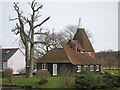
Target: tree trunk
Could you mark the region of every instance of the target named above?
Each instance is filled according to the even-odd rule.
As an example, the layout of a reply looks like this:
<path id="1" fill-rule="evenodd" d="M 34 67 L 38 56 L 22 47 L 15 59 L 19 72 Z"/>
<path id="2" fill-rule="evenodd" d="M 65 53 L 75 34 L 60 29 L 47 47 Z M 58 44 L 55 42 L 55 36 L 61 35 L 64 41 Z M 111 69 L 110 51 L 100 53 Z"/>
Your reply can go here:
<path id="1" fill-rule="evenodd" d="M 29 60 L 29 50 L 28 45 L 28 41 L 26 39 L 25 50 L 25 54 L 26 66 L 26 77 L 29 77 L 29 68 L 30 66 L 29 63 L 30 65 Z"/>
<path id="2" fill-rule="evenodd" d="M 30 64 L 29 73 L 29 77 L 33 77 L 33 73 L 34 63 L 34 43 L 30 43 Z M 33 14 L 31 18 L 32 21 L 30 22 L 32 22 L 30 27 L 31 29 L 31 41 L 34 42 L 34 11 Z"/>
<path id="3" fill-rule="evenodd" d="M 30 52 L 30 64 L 29 73 L 29 77 L 33 77 L 33 73 L 34 63 L 34 44 L 31 44 L 31 45 L 30 49 L 31 47 Z"/>

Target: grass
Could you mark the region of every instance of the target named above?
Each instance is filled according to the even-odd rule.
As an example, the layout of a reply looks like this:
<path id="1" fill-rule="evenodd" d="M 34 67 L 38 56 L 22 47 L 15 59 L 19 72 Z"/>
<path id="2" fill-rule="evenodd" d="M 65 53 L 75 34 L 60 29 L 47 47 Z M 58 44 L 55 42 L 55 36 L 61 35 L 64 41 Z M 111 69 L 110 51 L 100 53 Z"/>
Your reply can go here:
<path id="1" fill-rule="evenodd" d="M 41 85 L 37 83 L 41 80 L 37 77 L 27 78 L 24 76 L 17 75 L 19 76 L 14 76 L 12 83 L 9 82 L 8 79 L 4 78 L 2 78 L 2 84 L 5 85 L 18 85 L 31 86 L 41 88 L 59 88 L 59 77 L 49 77 L 48 79 L 48 83 L 42 84 Z M 103 70 L 103 73 L 105 71 L 116 74 L 117 75 L 118 74 L 118 70 Z M 95 75 L 98 76 L 100 75 Z M 1 81 L 1 77 L 0 79 Z"/>
<path id="2" fill-rule="evenodd" d="M 39 85 L 38 83 L 40 79 L 39 79 L 36 77 L 29 78 L 23 77 L 14 77 L 12 83 L 11 83 L 5 78 L 2 79 L 2 84 L 5 85 L 3 84 L 12 85 L 10 84 L 22 85 L 31 86 L 41 88 L 59 88 L 59 82 L 58 84 L 59 77 L 49 77 L 48 79 L 48 83 L 43 84 Z"/>
<path id="3" fill-rule="evenodd" d="M 113 74 L 118 75 L 119 73 L 117 72 L 120 72 L 120 70 L 103 70 L 103 72 L 115 73 Z"/>

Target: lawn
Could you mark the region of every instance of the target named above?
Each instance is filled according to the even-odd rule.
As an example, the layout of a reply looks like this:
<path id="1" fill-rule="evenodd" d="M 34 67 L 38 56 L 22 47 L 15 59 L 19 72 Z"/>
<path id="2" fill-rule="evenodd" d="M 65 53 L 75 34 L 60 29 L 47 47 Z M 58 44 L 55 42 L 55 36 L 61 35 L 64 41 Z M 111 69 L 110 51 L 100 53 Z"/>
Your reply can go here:
<path id="1" fill-rule="evenodd" d="M 103 70 L 103 72 L 115 73 L 113 74 L 117 75 L 120 74 L 120 70 Z M 119 72 L 119 73 L 118 74 L 118 72 Z"/>
<path id="2" fill-rule="evenodd" d="M 10 84 L 6 78 L 3 78 L 2 80 L 2 84 L 7 84 L 7 85 L 11 84 L 22 85 L 31 86 L 41 88 L 59 88 L 59 82 L 58 84 L 59 78 L 60 77 L 49 77 L 48 79 L 48 83 L 40 85 L 38 83 L 40 79 L 36 77 L 29 78 L 23 77 L 14 77 L 13 80 L 12 84 L 11 82 Z"/>

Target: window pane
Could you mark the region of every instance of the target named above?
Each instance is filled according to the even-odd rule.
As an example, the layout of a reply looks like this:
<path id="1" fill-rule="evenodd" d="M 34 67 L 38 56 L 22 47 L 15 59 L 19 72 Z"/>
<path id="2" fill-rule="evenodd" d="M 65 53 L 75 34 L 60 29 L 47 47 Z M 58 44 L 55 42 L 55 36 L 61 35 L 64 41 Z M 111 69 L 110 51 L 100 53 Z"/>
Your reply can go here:
<path id="1" fill-rule="evenodd" d="M 99 65 L 96 65 L 96 71 L 99 71 Z"/>
<path id="2" fill-rule="evenodd" d="M 90 65 L 90 71 L 93 71 L 94 70 L 94 66 L 92 65 Z"/>
<path id="3" fill-rule="evenodd" d="M 80 72 L 81 70 L 81 66 L 79 66 L 81 65 L 77 66 L 77 72 Z"/>
<path id="4" fill-rule="evenodd" d="M 42 64 L 42 70 L 47 70 L 47 64 Z"/>

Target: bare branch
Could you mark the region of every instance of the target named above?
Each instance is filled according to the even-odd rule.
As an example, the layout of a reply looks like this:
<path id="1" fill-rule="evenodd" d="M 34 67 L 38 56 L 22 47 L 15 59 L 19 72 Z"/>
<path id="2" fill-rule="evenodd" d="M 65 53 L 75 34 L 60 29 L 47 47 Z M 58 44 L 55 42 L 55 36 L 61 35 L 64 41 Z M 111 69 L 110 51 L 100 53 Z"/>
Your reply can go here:
<path id="1" fill-rule="evenodd" d="M 36 34 L 40 34 L 47 35 L 47 33 L 41 33 L 37 32 L 39 33 L 33 33 Z"/>
<path id="2" fill-rule="evenodd" d="M 11 21 L 18 20 L 20 18 L 14 18 L 12 19 L 12 18 L 8 20 Z"/>
<path id="3" fill-rule="evenodd" d="M 24 20 L 29 23 L 30 23 L 30 20 L 24 16 L 20 15 L 23 19 Z"/>
<path id="4" fill-rule="evenodd" d="M 39 24 L 34 27 L 34 28 L 39 27 L 45 22 L 48 20 L 49 20 L 50 16 L 47 18 Z"/>
<path id="5" fill-rule="evenodd" d="M 45 42 L 39 41 L 35 41 L 34 44 L 39 44 L 37 43 L 44 44 L 45 44 Z"/>
<path id="6" fill-rule="evenodd" d="M 40 9 L 42 9 L 43 5 L 39 6 L 35 11 L 36 12 Z"/>

